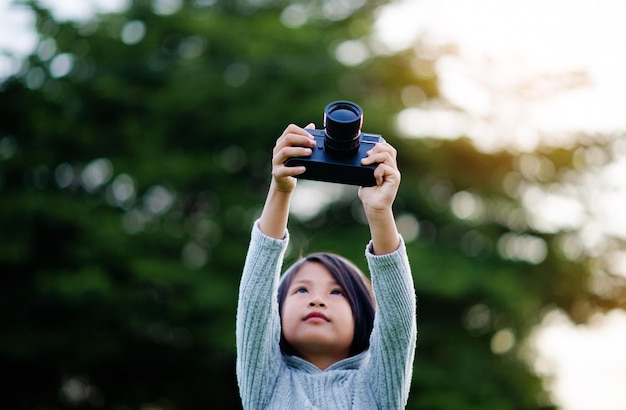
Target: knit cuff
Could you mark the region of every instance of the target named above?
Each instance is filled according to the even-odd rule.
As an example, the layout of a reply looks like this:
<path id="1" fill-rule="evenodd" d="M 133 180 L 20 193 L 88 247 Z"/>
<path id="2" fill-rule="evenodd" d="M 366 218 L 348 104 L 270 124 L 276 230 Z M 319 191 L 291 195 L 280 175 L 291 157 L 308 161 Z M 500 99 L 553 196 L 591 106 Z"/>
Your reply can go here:
<path id="1" fill-rule="evenodd" d="M 259 226 L 260 222 L 260 219 L 258 219 L 254 222 L 251 234 L 253 241 L 257 241 L 265 246 L 272 247 L 276 246 L 283 247 L 288 243 L 289 239 L 289 233 L 287 229 L 285 231 L 285 235 L 283 239 L 278 239 L 265 235 L 261 230 Z"/>

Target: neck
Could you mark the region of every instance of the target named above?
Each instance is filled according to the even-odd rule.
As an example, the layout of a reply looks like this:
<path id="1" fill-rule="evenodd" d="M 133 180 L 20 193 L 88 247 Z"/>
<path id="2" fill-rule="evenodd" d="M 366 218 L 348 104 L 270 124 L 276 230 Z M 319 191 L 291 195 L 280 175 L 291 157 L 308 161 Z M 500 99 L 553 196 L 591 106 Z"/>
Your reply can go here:
<path id="1" fill-rule="evenodd" d="M 327 353 L 321 354 L 310 353 L 308 354 L 299 354 L 300 357 L 314 365 L 322 371 L 326 369 L 332 365 L 348 357 L 347 353 L 338 355 L 328 354 Z"/>

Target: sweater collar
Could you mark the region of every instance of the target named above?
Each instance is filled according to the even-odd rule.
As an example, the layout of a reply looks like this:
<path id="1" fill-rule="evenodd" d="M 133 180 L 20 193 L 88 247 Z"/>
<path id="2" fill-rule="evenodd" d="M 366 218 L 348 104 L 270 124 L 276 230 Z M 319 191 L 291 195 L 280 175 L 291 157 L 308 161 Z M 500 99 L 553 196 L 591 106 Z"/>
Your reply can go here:
<path id="1" fill-rule="evenodd" d="M 335 370 L 351 370 L 360 368 L 365 363 L 369 360 L 369 349 L 357 355 L 351 356 L 345 359 L 339 361 L 333 364 L 324 370 L 324 372 Z M 311 363 L 298 356 L 291 356 L 283 355 L 283 358 L 288 366 L 295 369 L 309 373 L 319 373 L 323 371 Z"/>

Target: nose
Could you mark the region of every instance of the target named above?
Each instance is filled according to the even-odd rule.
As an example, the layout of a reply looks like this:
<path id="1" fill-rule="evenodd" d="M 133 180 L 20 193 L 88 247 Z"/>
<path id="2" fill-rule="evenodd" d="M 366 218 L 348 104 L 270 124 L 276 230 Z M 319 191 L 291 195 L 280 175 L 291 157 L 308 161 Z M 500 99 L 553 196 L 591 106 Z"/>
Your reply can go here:
<path id="1" fill-rule="evenodd" d="M 310 300 L 309 305 L 311 307 L 319 307 L 323 308 L 326 307 L 326 304 L 324 300 L 318 296 L 315 296 Z"/>

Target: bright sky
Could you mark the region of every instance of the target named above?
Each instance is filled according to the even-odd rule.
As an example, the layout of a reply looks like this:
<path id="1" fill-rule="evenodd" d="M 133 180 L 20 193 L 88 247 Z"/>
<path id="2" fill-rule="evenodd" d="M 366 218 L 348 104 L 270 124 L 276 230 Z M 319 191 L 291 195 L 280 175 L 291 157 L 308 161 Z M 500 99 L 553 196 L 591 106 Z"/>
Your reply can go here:
<path id="1" fill-rule="evenodd" d="M 573 71 L 588 73 L 587 86 L 561 95 L 557 92 L 544 91 L 543 96 L 514 119 L 527 121 L 539 131 L 547 131 L 580 129 L 598 131 L 623 131 L 626 127 L 626 116 L 622 115 L 621 104 L 626 97 L 626 83 L 622 71 L 626 64 L 626 29 L 622 23 L 626 6 L 622 0 L 532 0 L 528 1 L 510 0 L 442 0 L 403 0 L 383 9 L 379 19 L 379 38 L 394 48 L 406 47 L 416 35 L 421 35 L 425 42 L 434 46 L 451 43 L 459 46 L 459 58 L 446 59 L 439 63 L 438 74 L 444 74 L 441 79 L 444 92 L 454 103 L 472 113 L 483 115 L 495 113 L 511 115 L 511 112 L 498 112 L 498 105 L 505 103 L 515 106 L 506 108 L 511 110 L 519 108 L 513 88 L 543 73 L 558 75 Z M 497 97 L 487 95 L 483 89 L 486 84 Z"/>
<path id="2" fill-rule="evenodd" d="M 449 104 L 462 109 L 462 115 L 445 108 L 417 104 L 400 113 L 397 120 L 398 132 L 409 137 L 435 136 L 441 138 L 455 138 L 462 134 L 470 136 L 478 148 L 488 152 L 503 148 L 522 153 L 532 151 L 540 141 L 567 146 L 567 133 L 575 130 L 625 133 L 626 77 L 623 73 L 626 66 L 626 2 L 618 0 L 402 0 L 383 8 L 378 16 L 376 40 L 392 51 L 410 47 L 417 35 L 424 42 L 420 57 L 428 61 L 429 50 L 447 44 L 456 44 L 458 52 L 438 60 L 435 69 L 440 80 L 442 94 Z M 626 401 L 626 313 L 615 312 L 596 318 L 589 326 L 575 326 L 562 315 L 556 312 L 549 315 L 533 337 L 539 355 L 535 365 L 540 373 L 554 375 L 549 387 L 563 410 L 622 410 Z M 541 213 L 535 215 L 538 226 L 546 230 L 562 228 L 566 224 L 573 224 L 585 229 L 589 247 L 598 246 L 606 232 L 626 238 L 626 143 L 615 145 L 616 162 L 584 180 L 593 211 L 591 217 L 571 198 L 529 190 L 524 200 L 541 204 Z M 0 0 L 0 49 L 21 55 L 33 52 L 37 39 L 31 29 L 33 17 L 18 7 L 9 8 L 10 0 Z M 119 10 L 128 6 L 129 0 L 40 0 L 42 4 L 52 7 L 57 18 L 83 20 L 97 11 Z M 360 43 L 348 42 L 342 46 L 356 63 L 367 57 L 367 52 Z M 20 69 L 17 62 L 0 54 L 0 79 Z M 154 0 L 155 11 L 166 14 L 179 8 L 181 0 Z M 613 256 L 616 271 L 626 275 L 626 251 Z M 537 79 L 547 74 L 553 79 L 565 79 L 564 87 L 559 89 Z M 419 100 L 419 90 L 407 90 L 407 101 Z M 580 83 L 579 87 L 567 91 L 567 81 Z M 569 79 L 565 73 L 576 74 Z"/>

